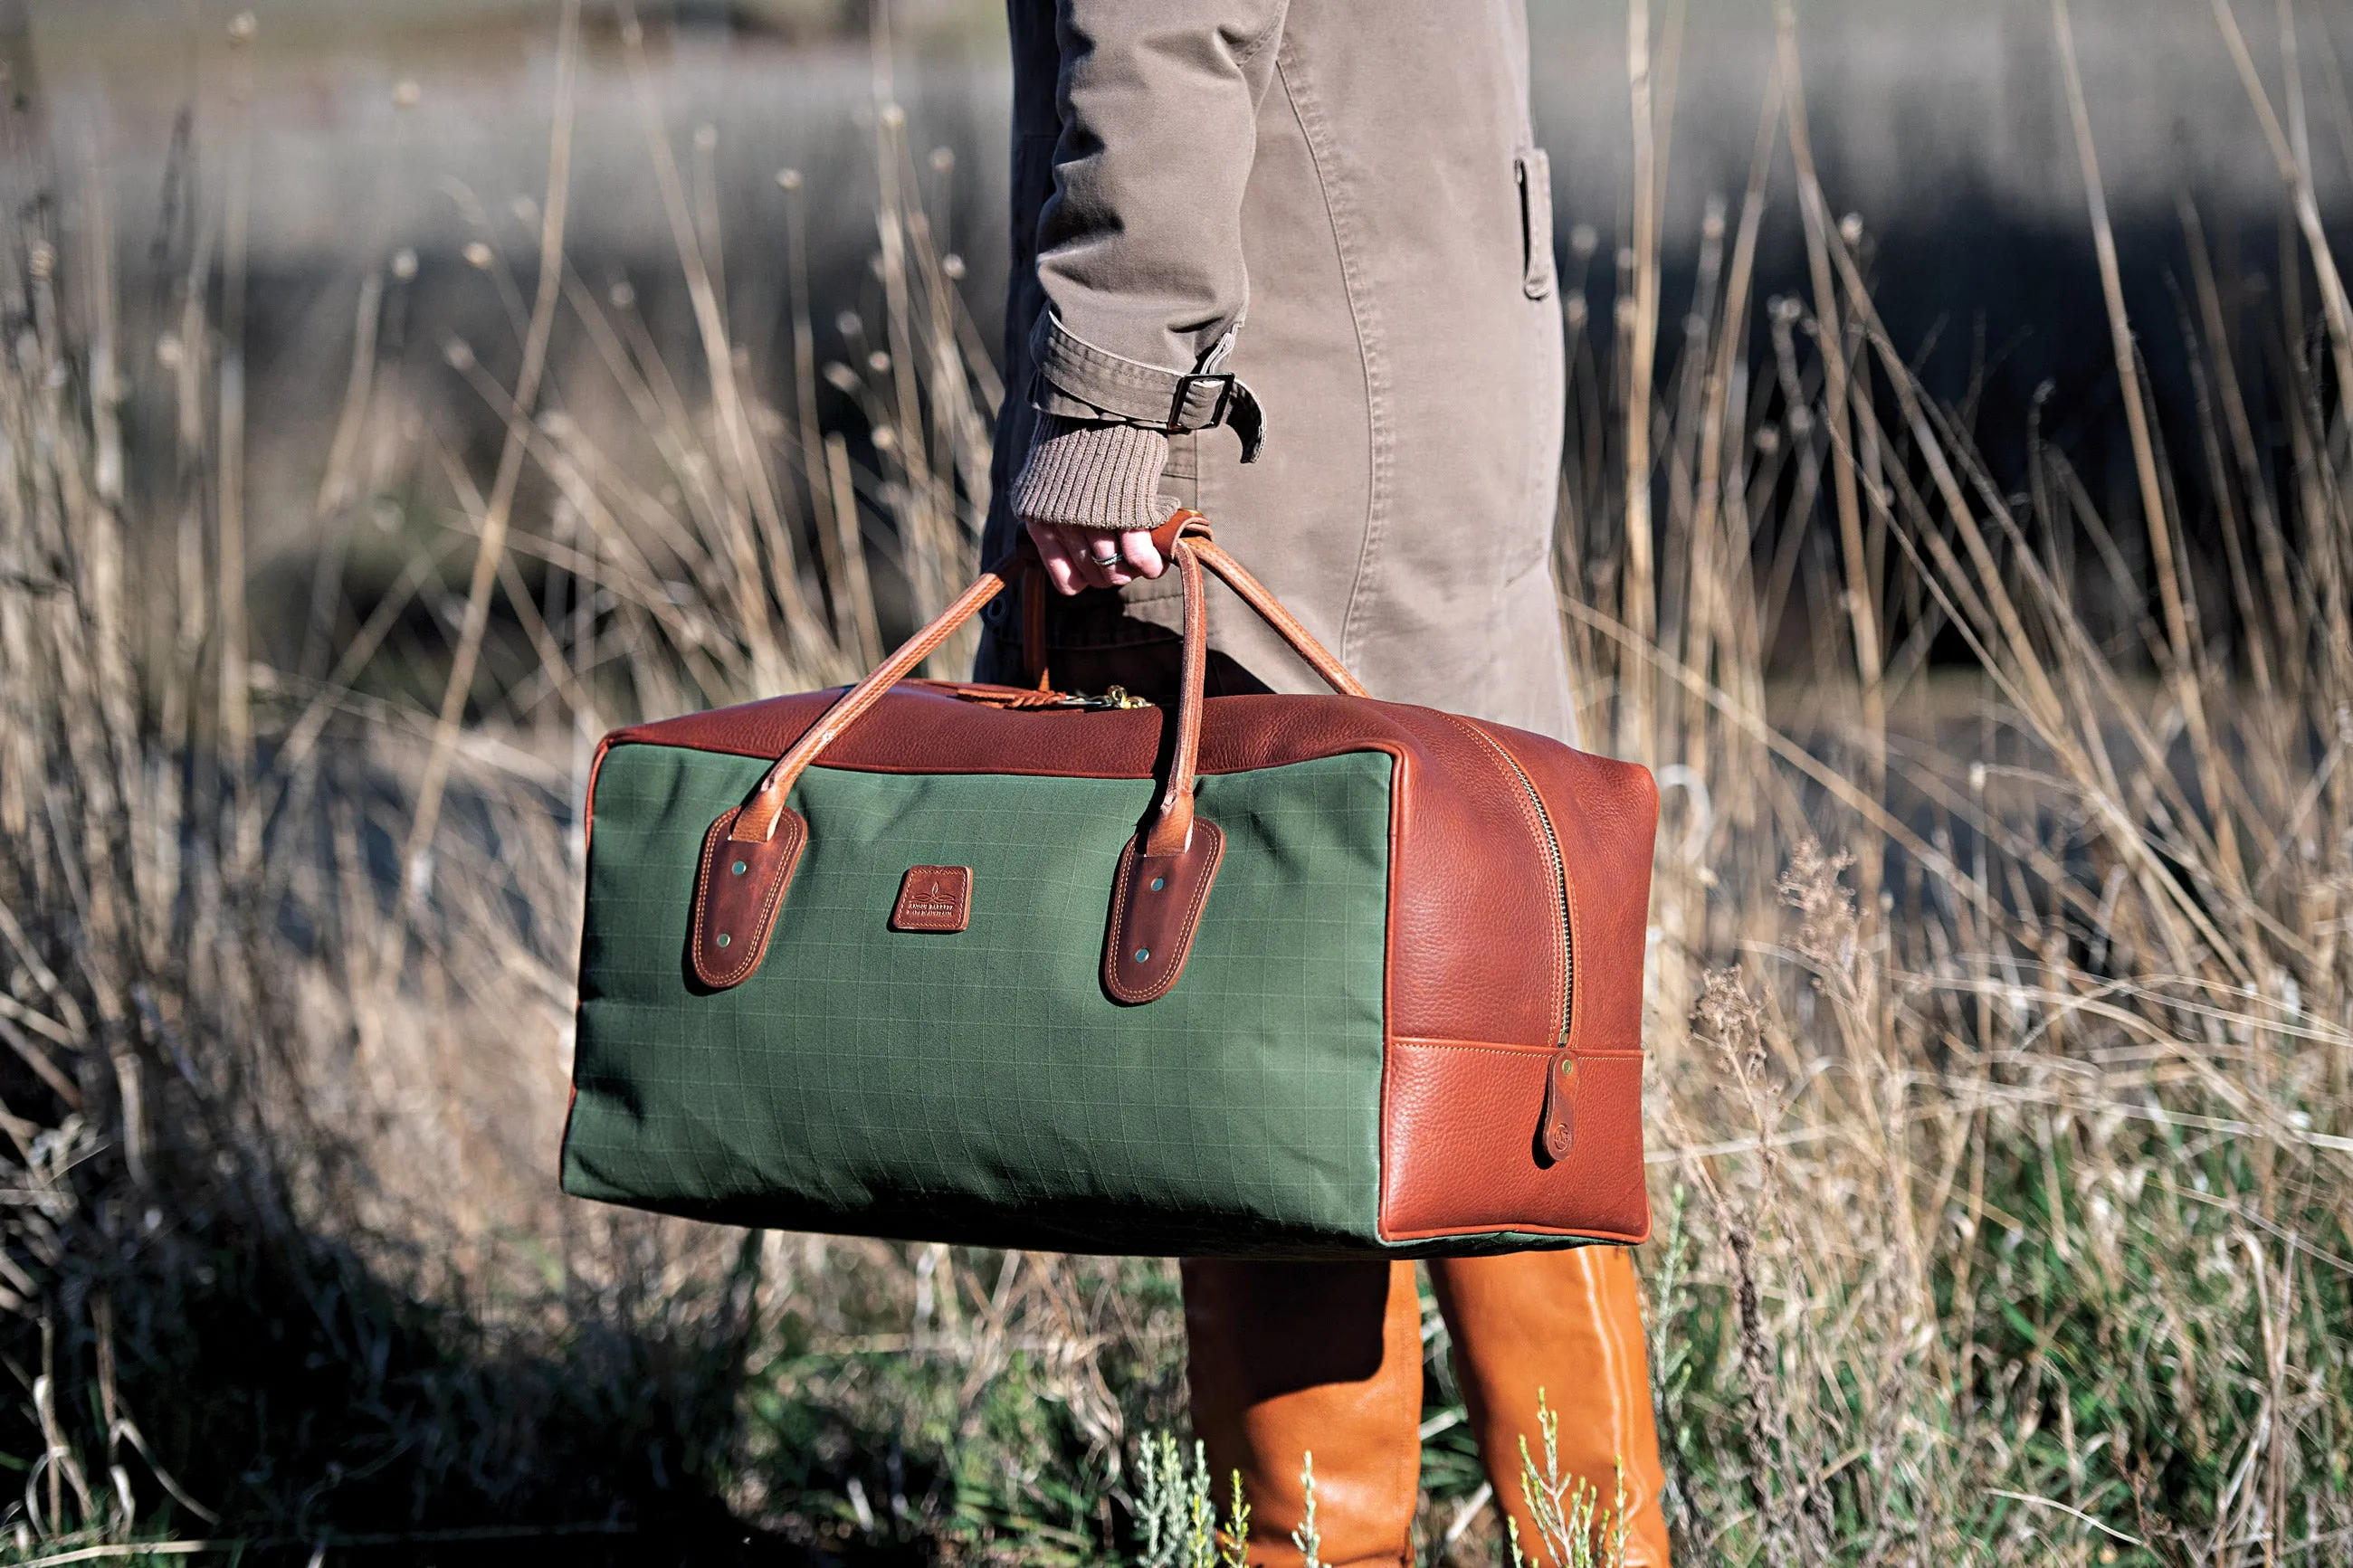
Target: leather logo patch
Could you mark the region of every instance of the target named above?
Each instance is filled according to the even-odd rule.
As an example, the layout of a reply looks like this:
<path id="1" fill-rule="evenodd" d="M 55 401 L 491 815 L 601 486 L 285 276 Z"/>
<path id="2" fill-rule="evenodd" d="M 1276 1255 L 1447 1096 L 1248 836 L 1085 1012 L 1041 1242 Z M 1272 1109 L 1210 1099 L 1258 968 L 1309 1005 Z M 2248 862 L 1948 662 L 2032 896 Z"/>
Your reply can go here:
<path id="1" fill-rule="evenodd" d="M 965 867 L 915 866 L 907 871 L 890 921 L 892 930 L 910 932 L 951 933 L 965 931 L 969 920 L 972 870 Z"/>

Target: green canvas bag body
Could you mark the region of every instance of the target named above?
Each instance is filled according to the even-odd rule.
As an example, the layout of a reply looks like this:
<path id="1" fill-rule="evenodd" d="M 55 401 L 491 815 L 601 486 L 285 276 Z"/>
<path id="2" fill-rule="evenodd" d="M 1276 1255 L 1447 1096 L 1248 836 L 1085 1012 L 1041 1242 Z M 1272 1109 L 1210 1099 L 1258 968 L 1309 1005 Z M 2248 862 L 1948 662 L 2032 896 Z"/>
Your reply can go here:
<path id="1" fill-rule="evenodd" d="M 616 731 L 592 773 L 573 1102 L 562 1155 L 567 1194 L 733 1224 L 1010 1247 L 1166 1255 L 1431 1255 L 1642 1239 L 1649 1228 L 1640 1130 L 1641 964 L 1657 794 L 1648 773 L 1504 727 L 1372 699 L 1185 512 L 1161 537 L 1187 594 L 1183 693 L 1175 710 L 906 677 L 1012 575 L 992 571 L 857 688 L 774 700 Z M 1335 696 L 1204 696 L 1203 567 L 1264 614 L 1335 687 Z"/>

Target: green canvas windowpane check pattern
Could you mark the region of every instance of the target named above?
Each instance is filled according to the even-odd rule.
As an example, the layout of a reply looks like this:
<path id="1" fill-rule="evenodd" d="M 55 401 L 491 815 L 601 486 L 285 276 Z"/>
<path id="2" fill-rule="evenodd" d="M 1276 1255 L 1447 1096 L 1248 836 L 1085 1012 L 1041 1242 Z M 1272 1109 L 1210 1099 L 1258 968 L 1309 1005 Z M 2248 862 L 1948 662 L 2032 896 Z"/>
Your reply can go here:
<path id="1" fill-rule="evenodd" d="M 1227 847 L 1182 977 L 1167 996 L 1138 1008 L 1113 1003 L 1099 980 L 1114 867 L 1154 795 L 1152 782 L 985 775 L 895 775 L 811 768 L 791 797 L 810 832 L 762 968 L 739 988 L 712 994 L 693 982 L 685 956 L 697 858 L 709 822 L 746 795 L 765 762 L 641 744 L 610 752 L 598 773 L 581 969 L 575 1102 L 564 1155 L 567 1192 L 739 1223 L 1076 1250 L 1164 1253 L 1368 1247 L 1376 1237 L 1391 759 L 1370 752 L 1198 781 L 1198 811 L 1225 832 Z M 961 933 L 898 933 L 888 921 L 907 868 L 925 864 L 972 868 L 970 925 Z"/>

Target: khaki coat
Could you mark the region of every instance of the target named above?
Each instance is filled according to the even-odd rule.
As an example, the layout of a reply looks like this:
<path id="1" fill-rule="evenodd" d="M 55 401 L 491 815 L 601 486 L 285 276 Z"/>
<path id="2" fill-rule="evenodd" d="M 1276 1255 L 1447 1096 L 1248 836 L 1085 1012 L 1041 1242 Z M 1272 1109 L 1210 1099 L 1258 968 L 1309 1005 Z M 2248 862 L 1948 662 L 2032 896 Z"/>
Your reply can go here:
<path id="1" fill-rule="evenodd" d="M 997 431 L 996 494 L 983 558 L 1008 549 L 1018 523 L 1004 506 L 1039 409 L 1081 417 L 1106 413 L 1155 427 L 1177 414 L 1162 492 L 1208 515 L 1220 538 L 1376 694 L 1575 738 L 1551 559 L 1564 399 L 1563 333 L 1552 251 L 1548 163 L 1530 136 L 1526 16 L 1518 0 L 1008 0 L 1013 57 L 1012 268 L 1006 332 L 1008 393 Z M 1174 574 L 1052 605 L 1049 660 L 1064 688 L 1168 668 L 1176 590 Z M 1213 585 L 1210 623 L 1221 688 L 1315 691 L 1321 684 L 1237 598 Z M 1263 409 L 1263 449 L 1248 464 L 1233 421 L 1199 429 L 1223 387 L 1176 379 L 1192 371 L 1233 372 Z M 1007 604 L 992 606 L 979 659 L 983 679 L 1018 679 L 1020 615 Z"/>

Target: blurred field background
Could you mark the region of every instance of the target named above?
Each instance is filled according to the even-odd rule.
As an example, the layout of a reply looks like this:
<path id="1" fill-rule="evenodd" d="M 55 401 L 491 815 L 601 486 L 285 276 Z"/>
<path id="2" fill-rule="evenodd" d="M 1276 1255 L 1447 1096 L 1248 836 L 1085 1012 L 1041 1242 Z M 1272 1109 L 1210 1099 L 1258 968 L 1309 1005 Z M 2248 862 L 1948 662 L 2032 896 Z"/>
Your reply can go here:
<path id="1" fill-rule="evenodd" d="M 603 5 L 513 0 L 0 0 L 0 1561 L 1094 1561 L 1134 1557 L 1138 1445 L 1182 1424 L 1180 1315 L 1165 1265 L 715 1231 L 568 1204 L 555 1194 L 585 764 L 596 734 L 626 720 L 850 679 L 970 573 L 995 402 L 1008 80 L 998 12 L 961 0 Z M 2353 24 L 2303 0 L 1874 4 L 1576 3 L 1535 7 L 1537 130 L 1552 153 L 1574 365 L 1558 562 L 1589 744 L 1650 762 L 1666 789 L 1651 959 L 1652 1345 L 1678 1538 L 1693 1562 L 2307 1563 L 2353 1559 L 2353 990 L 2343 938 L 2353 898 L 2352 318 L 2335 259 L 2353 239 Z M 1502 1554 L 1431 1315 L 1422 1552 L 1433 1563 Z"/>

